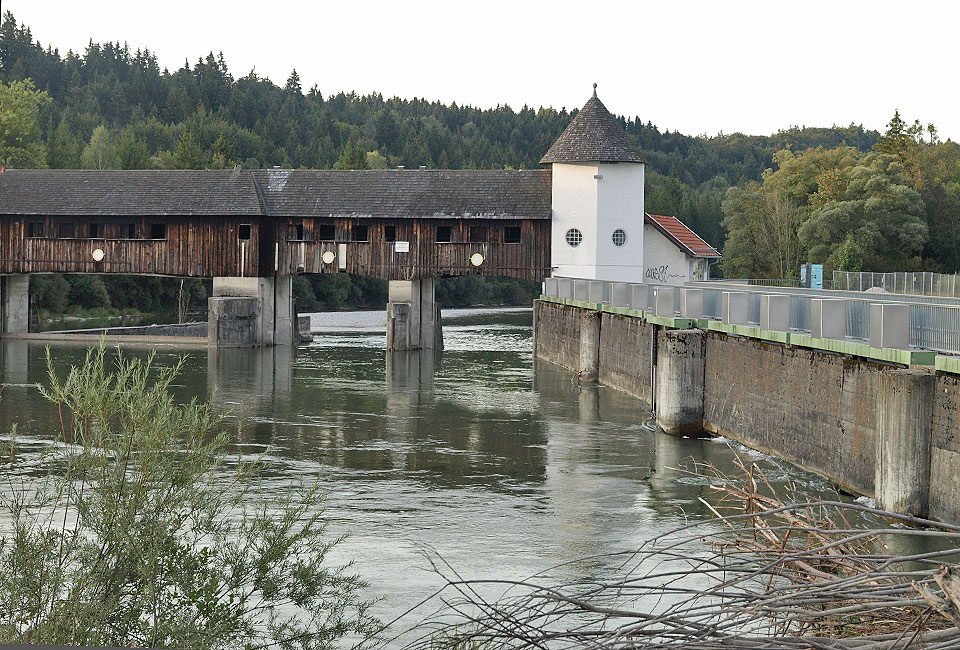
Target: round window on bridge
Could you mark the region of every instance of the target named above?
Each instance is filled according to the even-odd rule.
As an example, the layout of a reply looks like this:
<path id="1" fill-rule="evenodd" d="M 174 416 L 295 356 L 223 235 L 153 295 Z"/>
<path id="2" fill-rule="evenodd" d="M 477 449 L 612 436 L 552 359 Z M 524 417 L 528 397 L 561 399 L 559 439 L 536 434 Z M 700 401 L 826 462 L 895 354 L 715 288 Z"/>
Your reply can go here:
<path id="1" fill-rule="evenodd" d="M 581 243 L 583 239 L 583 235 L 580 230 L 575 228 L 570 228 L 566 233 L 565 237 L 567 242 L 570 246 L 575 247 Z"/>
<path id="2" fill-rule="evenodd" d="M 626 232 L 622 229 L 616 229 L 612 234 L 612 240 L 615 246 L 621 247 L 625 244 L 627 237 Z"/>

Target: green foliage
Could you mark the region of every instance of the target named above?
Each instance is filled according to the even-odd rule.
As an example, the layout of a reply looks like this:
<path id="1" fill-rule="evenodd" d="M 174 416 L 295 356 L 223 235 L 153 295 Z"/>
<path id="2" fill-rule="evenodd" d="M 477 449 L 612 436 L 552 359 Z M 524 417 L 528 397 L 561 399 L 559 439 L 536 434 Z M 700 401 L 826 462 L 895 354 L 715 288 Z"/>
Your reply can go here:
<path id="1" fill-rule="evenodd" d="M 30 277 L 30 294 L 35 301 L 38 309 L 45 310 L 58 314 L 64 313 L 69 305 L 68 297 L 71 286 L 62 274 L 37 274 Z"/>
<path id="2" fill-rule="evenodd" d="M 369 168 L 367 154 L 362 144 L 349 141 L 342 149 L 338 158 L 334 166 L 335 169 L 346 170 L 361 170 Z"/>
<path id="3" fill-rule="evenodd" d="M 473 276 L 439 278 L 436 285 L 436 300 L 442 307 L 465 307 L 477 305 L 529 305 L 539 296 L 540 288 L 538 283 L 514 278 Z"/>
<path id="4" fill-rule="evenodd" d="M 194 140 L 193 132 L 184 130 L 173 153 L 173 158 L 172 160 L 174 169 L 203 169 L 202 159 L 200 150 Z"/>
<path id="5" fill-rule="evenodd" d="M 155 368 L 151 359 L 125 359 L 118 351 L 111 370 L 103 345 L 65 375 L 59 376 L 48 353 L 48 385 L 41 392 L 62 413 L 62 428 L 40 454 L 18 443 L 14 434 L 0 461 L 0 476 L 11 489 L 0 491 L 0 507 L 9 526 L 0 543 L 0 642 L 15 643 L 140 647 L 219 648 L 271 646 L 307 649 L 332 648 L 345 634 L 368 638 L 376 626 L 359 594 L 364 583 L 341 567 L 329 567 L 326 557 L 336 542 L 324 533 L 321 483 L 267 479 L 266 467 L 258 461 L 227 461 L 225 435 L 216 433 L 217 419 L 206 404 L 177 405 L 169 392 L 184 361 L 170 368 Z"/>
<path id="6" fill-rule="evenodd" d="M 145 143 L 137 138 L 136 132 L 133 128 L 128 126 L 122 130 L 117 148 L 117 156 L 120 169 L 135 169 L 133 170 L 146 169 L 150 168 L 150 162 L 147 148 Z"/>
<path id="7" fill-rule="evenodd" d="M 812 261 L 825 263 L 836 269 L 836 255 L 850 235 L 862 251 L 864 267 L 873 271 L 892 271 L 908 268 L 911 259 L 920 252 L 929 234 L 924 218 L 924 205 L 919 193 L 908 185 L 903 165 L 895 155 L 873 153 L 824 180 L 799 233 L 806 246 Z"/>
<path id="8" fill-rule="evenodd" d="M 104 126 L 100 125 L 94 129 L 89 142 L 82 152 L 81 157 L 81 168 L 101 170 L 108 169 L 120 169 L 120 163 L 113 137 Z"/>
<path id="9" fill-rule="evenodd" d="M 32 79 L 12 80 L 9 84 L 0 83 L 0 164 L 12 167 L 31 168 L 42 168 L 46 166 L 46 152 L 38 122 L 39 110 L 51 101 L 47 92 L 37 91 Z"/>
<path id="10" fill-rule="evenodd" d="M 110 308 L 111 302 L 104 282 L 101 275 L 79 274 L 73 274 L 65 276 L 70 287 L 67 296 L 68 305 L 75 305 L 83 308 L 104 307 Z"/>

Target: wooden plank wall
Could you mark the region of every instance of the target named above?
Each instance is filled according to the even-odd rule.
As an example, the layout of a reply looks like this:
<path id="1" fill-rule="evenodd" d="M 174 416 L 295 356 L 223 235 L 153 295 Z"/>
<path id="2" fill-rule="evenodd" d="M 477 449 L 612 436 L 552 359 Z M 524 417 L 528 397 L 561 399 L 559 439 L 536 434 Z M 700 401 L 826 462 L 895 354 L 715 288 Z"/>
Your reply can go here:
<path id="1" fill-rule="evenodd" d="M 260 219 L 264 222 L 236 217 L 66 218 L 0 216 L 0 273 L 112 273 L 151 274 L 186 277 L 247 276 L 282 274 L 343 272 L 385 279 L 402 279 L 470 275 L 508 276 L 540 281 L 550 274 L 550 221 L 542 220 L 471 219 L 467 220 L 407 219 Z M 409 242 L 409 252 L 397 252 L 395 242 L 386 240 L 387 227 L 395 229 L 395 240 Z M 166 239 L 150 240 L 152 224 L 166 224 Z M 520 228 L 520 241 L 512 244 L 504 241 L 507 228 Z M 470 227 L 485 228 L 485 241 L 470 242 Z M 74 223 L 77 237 L 60 238 L 63 223 Z M 43 237 L 27 237 L 31 223 L 43 223 Z M 450 228 L 450 242 L 437 242 L 438 228 Z M 318 242 L 325 226 L 334 228 L 334 238 Z M 103 225 L 98 238 L 89 238 L 91 222 Z M 366 241 L 355 241 L 357 226 L 367 227 Z M 102 262 L 95 262 L 90 254 L 98 247 L 106 253 Z M 469 259 L 477 252 L 485 258 L 480 268 L 472 265 Z M 331 250 L 337 258 L 331 263 L 323 263 L 322 254 Z M 243 224 L 249 225 L 250 239 L 238 239 Z M 345 245 L 345 268 L 341 268 L 341 245 Z M 127 238 L 132 223 L 137 238 Z"/>
<path id="2" fill-rule="evenodd" d="M 472 275 L 503 276 L 541 281 L 550 274 L 550 222 L 546 220 L 507 220 L 493 219 L 441 220 L 313 219 L 287 219 L 286 227 L 279 229 L 280 250 L 279 269 L 284 273 L 328 273 L 343 272 L 386 279 L 404 279 Z M 409 243 L 409 252 L 396 252 L 395 241 L 386 241 L 385 232 L 388 227 L 395 227 L 395 240 Z M 520 227 L 520 242 L 507 244 L 503 238 L 508 227 Z M 484 242 L 470 242 L 470 227 L 483 227 L 486 235 Z M 367 226 L 367 242 L 353 241 L 354 225 Z M 336 239 L 317 241 L 322 226 L 334 226 Z M 450 227 L 450 242 L 437 242 L 437 228 Z M 481 253 L 485 260 L 480 267 L 473 266 L 469 260 L 474 253 Z M 346 269 L 340 270 L 340 244 L 346 244 Z M 322 254 L 328 251 L 333 252 L 337 259 L 330 263 L 323 263 Z M 298 225 L 302 227 L 303 240 L 296 240 Z"/>
<path id="3" fill-rule="evenodd" d="M 0 273 L 123 273 L 197 277 L 259 275 L 258 223 L 236 218 L 206 217 L 202 219 L 176 218 L 113 218 L 85 219 L 0 217 Z M 36 238 L 27 237 L 29 223 L 43 223 L 44 237 Z M 150 240 L 152 224 L 164 224 L 166 228 L 165 239 Z M 77 237 L 60 239 L 62 223 L 75 224 Z M 238 240 L 239 226 L 244 223 L 251 225 L 251 239 L 244 241 Z M 103 224 L 103 237 L 89 238 L 91 223 Z M 102 262 L 94 262 L 92 252 L 99 247 L 105 254 Z M 132 224 L 137 238 L 128 238 L 128 227 Z"/>

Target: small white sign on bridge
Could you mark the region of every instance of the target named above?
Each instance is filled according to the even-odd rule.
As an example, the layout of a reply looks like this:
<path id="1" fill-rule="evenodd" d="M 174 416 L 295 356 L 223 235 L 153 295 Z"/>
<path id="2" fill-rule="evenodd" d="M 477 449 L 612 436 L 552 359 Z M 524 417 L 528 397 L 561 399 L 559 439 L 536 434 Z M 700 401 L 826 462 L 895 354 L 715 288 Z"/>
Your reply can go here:
<path id="1" fill-rule="evenodd" d="M 400 252 L 407 253 L 410 249 L 410 245 L 409 241 L 395 241 L 395 252 Z"/>

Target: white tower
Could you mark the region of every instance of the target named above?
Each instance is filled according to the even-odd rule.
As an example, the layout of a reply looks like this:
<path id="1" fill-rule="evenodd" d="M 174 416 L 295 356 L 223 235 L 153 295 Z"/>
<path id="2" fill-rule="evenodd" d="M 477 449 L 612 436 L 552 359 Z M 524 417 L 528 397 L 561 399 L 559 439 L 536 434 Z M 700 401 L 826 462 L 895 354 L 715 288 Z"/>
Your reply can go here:
<path id="1" fill-rule="evenodd" d="M 644 161 L 624 130 L 597 97 L 595 83 L 593 95 L 539 162 L 552 165 L 552 221 L 551 262 L 554 276 L 638 282 L 643 280 L 644 184 Z"/>

